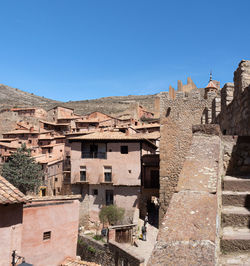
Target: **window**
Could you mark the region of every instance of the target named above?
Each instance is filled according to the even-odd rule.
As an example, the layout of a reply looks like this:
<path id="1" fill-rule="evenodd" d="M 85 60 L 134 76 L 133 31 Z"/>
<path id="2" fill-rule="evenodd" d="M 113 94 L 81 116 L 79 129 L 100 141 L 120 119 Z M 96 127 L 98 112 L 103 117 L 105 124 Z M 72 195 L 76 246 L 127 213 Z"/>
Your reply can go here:
<path id="1" fill-rule="evenodd" d="M 43 235 L 43 240 L 46 240 L 51 239 L 51 231 L 46 231 L 48 232 L 44 232 Z"/>
<path id="2" fill-rule="evenodd" d="M 113 190 L 106 190 L 106 205 L 113 205 Z"/>
<path id="3" fill-rule="evenodd" d="M 31 144 L 32 142 L 32 140 L 27 141 Z"/>
<path id="4" fill-rule="evenodd" d="M 86 181 L 86 166 L 80 166 L 80 181 Z"/>
<path id="5" fill-rule="evenodd" d="M 94 195 L 98 195 L 98 189 L 93 189 L 92 194 Z"/>
<path id="6" fill-rule="evenodd" d="M 120 149 L 121 154 L 128 154 L 128 146 L 121 146 Z"/>
<path id="7" fill-rule="evenodd" d="M 104 181 L 107 182 L 111 182 L 112 180 L 112 167 L 106 166 L 104 168 Z"/>
<path id="8" fill-rule="evenodd" d="M 94 153 L 94 154 L 98 152 L 98 146 L 93 144 L 94 145 L 90 145 L 90 153 Z"/>
<path id="9" fill-rule="evenodd" d="M 59 181 L 58 180 L 58 178 L 55 178 L 55 182 Z"/>

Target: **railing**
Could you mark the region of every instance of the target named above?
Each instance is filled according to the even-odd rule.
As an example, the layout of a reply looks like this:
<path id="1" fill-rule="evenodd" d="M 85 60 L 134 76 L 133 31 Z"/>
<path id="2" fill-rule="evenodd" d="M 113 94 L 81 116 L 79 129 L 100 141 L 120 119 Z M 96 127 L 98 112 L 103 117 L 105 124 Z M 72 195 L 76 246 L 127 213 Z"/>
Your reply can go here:
<path id="1" fill-rule="evenodd" d="M 82 158 L 96 158 L 103 159 L 107 159 L 107 153 L 105 152 L 82 152 Z"/>

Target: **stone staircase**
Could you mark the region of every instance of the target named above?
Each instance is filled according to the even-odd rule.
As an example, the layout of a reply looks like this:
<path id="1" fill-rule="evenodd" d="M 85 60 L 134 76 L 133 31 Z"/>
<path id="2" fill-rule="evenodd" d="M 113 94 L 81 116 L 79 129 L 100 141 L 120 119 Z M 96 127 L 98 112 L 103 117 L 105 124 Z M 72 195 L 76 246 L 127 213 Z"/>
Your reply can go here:
<path id="1" fill-rule="evenodd" d="M 223 178 L 222 191 L 222 204 L 221 221 L 222 225 L 221 248 L 220 265 L 250 265 L 250 176 L 226 176 Z"/>

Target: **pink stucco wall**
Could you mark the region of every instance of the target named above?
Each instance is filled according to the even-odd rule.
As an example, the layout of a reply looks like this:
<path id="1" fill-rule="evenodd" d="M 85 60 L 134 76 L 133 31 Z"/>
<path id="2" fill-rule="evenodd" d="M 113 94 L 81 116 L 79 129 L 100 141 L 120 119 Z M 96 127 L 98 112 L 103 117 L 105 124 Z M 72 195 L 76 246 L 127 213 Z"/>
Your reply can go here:
<path id="1" fill-rule="evenodd" d="M 0 214 L 1 212 L 0 219 L 0 266 L 6 266 L 10 265 L 12 259 L 11 255 L 13 250 L 16 250 L 17 254 L 21 255 L 21 246 L 22 224 L 22 204 L 10 204 L 12 205 L 3 206 L 5 205 L 0 205 Z"/>
<path id="2" fill-rule="evenodd" d="M 23 219 L 22 242 L 22 256 L 24 256 L 27 262 L 32 264 L 35 266 L 43 266 L 45 265 L 56 266 L 68 256 L 72 257 L 76 257 L 76 250 L 78 230 L 79 208 L 79 200 L 57 201 L 50 201 L 42 200 L 40 201 L 27 204 L 23 210 Z M 51 230 L 51 239 L 47 240 L 43 240 L 43 233 Z"/>
<path id="3" fill-rule="evenodd" d="M 104 166 L 112 166 L 112 183 L 115 185 L 123 185 L 138 186 L 140 185 L 141 167 L 141 159 L 140 142 L 113 142 L 107 143 L 107 159 L 101 159 L 95 158 L 93 159 L 81 158 L 81 142 L 72 142 L 71 145 L 71 183 L 80 182 L 80 166 L 86 166 L 86 171 L 87 181 L 91 184 L 99 184 L 104 182 Z M 128 154 L 121 154 L 120 149 L 122 145 L 128 145 Z M 142 154 L 146 154 L 152 150 L 145 144 L 143 143 Z"/>

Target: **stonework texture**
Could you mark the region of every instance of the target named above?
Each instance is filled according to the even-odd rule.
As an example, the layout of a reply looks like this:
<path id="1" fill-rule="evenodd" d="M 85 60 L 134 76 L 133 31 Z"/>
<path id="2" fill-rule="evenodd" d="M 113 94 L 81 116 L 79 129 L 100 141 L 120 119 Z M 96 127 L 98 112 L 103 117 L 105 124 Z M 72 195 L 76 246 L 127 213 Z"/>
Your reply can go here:
<path id="1" fill-rule="evenodd" d="M 192 126 L 201 123 L 201 118 L 205 108 L 211 106 L 213 98 L 204 99 L 199 92 L 195 91 L 185 96 L 184 92 L 176 92 L 176 100 L 171 100 L 166 93 L 162 93 L 161 106 L 161 126 L 160 131 L 161 131 L 160 154 L 160 221 L 166 212 L 168 206 L 172 196 L 175 191 L 180 173 L 192 140 Z"/>
<path id="2" fill-rule="evenodd" d="M 186 157 L 182 159 L 184 163 L 180 173 L 177 186 L 172 188 L 175 192 L 171 198 L 167 211 L 161 222 L 157 241 L 150 259 L 147 265 L 215 265 L 218 246 L 219 231 L 218 224 L 218 181 L 220 181 L 219 175 L 221 174 L 221 141 L 218 126 L 208 125 L 201 127 L 196 127 L 196 133 L 192 135 L 192 128 L 190 136 L 187 132 L 186 137 L 188 136 L 189 146 L 185 147 L 185 153 Z"/>
<path id="3" fill-rule="evenodd" d="M 250 115 L 249 109 L 250 93 L 250 61 L 242 60 L 239 65 L 237 69 L 234 73 L 234 84 L 230 83 L 225 84 L 221 92 L 221 112 L 218 116 L 217 122 L 221 125 L 221 131 L 228 135 L 233 135 L 246 136 L 250 134 L 250 127 L 249 123 Z"/>

